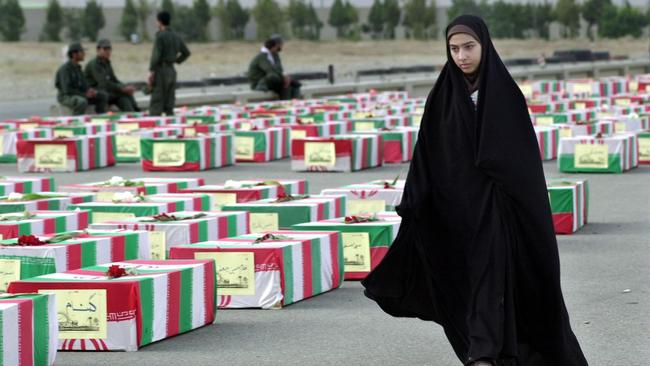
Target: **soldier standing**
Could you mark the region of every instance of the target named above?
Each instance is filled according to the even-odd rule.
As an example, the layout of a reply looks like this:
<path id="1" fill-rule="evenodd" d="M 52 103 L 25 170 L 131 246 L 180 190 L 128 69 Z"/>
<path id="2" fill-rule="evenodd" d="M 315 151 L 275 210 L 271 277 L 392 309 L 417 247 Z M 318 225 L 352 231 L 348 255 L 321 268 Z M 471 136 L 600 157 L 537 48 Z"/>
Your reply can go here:
<path id="1" fill-rule="evenodd" d="M 73 115 L 80 115 L 85 114 L 88 104 L 94 104 L 96 113 L 106 113 L 108 105 L 108 96 L 103 92 L 90 88 L 85 78 L 80 63 L 85 59 L 85 51 L 80 43 L 72 43 L 68 48 L 67 53 L 69 60 L 58 69 L 55 79 L 55 85 L 58 90 L 57 100 L 62 105 L 72 109 Z"/>
<path id="2" fill-rule="evenodd" d="M 88 82 L 89 86 L 105 92 L 108 96 L 108 105 L 116 105 L 120 110 L 124 112 L 139 111 L 134 96 L 135 88 L 130 85 L 125 85 L 118 80 L 115 74 L 110 60 L 112 52 L 112 46 L 110 41 L 106 39 L 101 39 L 97 45 L 97 57 L 89 62 L 85 68 L 85 75 Z"/>
<path id="3" fill-rule="evenodd" d="M 174 68 L 174 63 L 180 64 L 190 56 L 190 52 L 180 36 L 170 28 L 171 15 L 167 11 L 163 11 L 157 14 L 158 26 L 159 30 L 156 35 L 153 48 L 150 65 L 150 73 L 148 81 L 148 85 L 152 93 L 150 105 L 150 115 L 154 116 L 158 116 L 162 114 L 169 115 L 174 115 L 176 79 L 176 72 Z"/>

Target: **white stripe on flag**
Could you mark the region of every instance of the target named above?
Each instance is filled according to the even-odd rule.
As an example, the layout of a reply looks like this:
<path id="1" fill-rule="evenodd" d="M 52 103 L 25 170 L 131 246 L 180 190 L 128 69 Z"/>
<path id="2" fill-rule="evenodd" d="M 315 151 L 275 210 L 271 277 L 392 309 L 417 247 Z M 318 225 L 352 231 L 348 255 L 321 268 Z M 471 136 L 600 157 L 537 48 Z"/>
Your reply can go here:
<path id="1" fill-rule="evenodd" d="M 153 280 L 153 331 L 152 342 L 163 339 L 167 337 L 167 325 L 168 289 L 168 276 L 157 276 L 152 278 Z"/>
<path id="2" fill-rule="evenodd" d="M 205 293 L 204 289 L 205 283 L 205 270 L 206 266 L 201 265 L 192 269 L 192 277 L 193 281 L 192 286 L 192 329 L 197 328 L 205 324 Z"/>
<path id="3" fill-rule="evenodd" d="M 321 265 L 321 287 L 323 292 L 332 289 L 333 285 L 333 271 L 334 273 L 333 265 L 331 248 L 329 235 L 323 235 L 320 237 Z"/>
<path id="4" fill-rule="evenodd" d="M 295 302 L 304 298 L 304 285 L 303 262 L 303 256 L 302 245 L 293 245 L 292 248 L 293 272 L 293 287 L 294 285 L 293 298 L 294 302 Z"/>
<path id="5" fill-rule="evenodd" d="M 17 304 L 2 304 L 2 308 L 0 308 L 3 318 L 2 334 L 3 358 L 3 365 L 19 365 L 19 327 L 19 309 Z"/>

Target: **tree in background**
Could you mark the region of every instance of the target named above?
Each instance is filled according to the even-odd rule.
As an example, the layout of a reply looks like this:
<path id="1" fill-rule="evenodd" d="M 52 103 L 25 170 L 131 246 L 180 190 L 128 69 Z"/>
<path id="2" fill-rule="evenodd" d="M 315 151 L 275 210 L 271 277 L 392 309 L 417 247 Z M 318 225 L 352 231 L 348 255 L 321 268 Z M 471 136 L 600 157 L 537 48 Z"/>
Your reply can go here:
<path id="1" fill-rule="evenodd" d="M 175 19 L 173 20 L 174 28 L 186 42 L 192 42 L 201 39 L 201 30 L 199 22 L 196 21 L 196 16 L 194 8 L 182 5 L 175 8 Z"/>
<path id="2" fill-rule="evenodd" d="M 320 39 L 320 33 L 322 28 L 324 24 L 319 18 L 317 13 L 311 2 L 310 2 L 308 6 L 307 19 L 308 17 L 307 38 L 305 39 L 313 40 L 315 41 Z"/>
<path id="3" fill-rule="evenodd" d="M 384 10 L 385 32 L 385 38 L 390 39 L 395 39 L 395 31 L 396 27 L 400 24 L 401 16 L 401 11 L 400 6 L 397 0 L 385 0 L 383 8 Z"/>
<path id="4" fill-rule="evenodd" d="M 626 1 L 624 7 L 618 8 L 611 4 L 604 8 L 602 20 L 599 24 L 599 35 L 608 38 L 616 38 L 630 36 L 637 38 L 642 35 L 642 29 L 648 25 L 648 21 L 645 15 L 639 10 L 633 7 Z"/>
<path id="5" fill-rule="evenodd" d="M 66 35 L 70 40 L 75 41 L 80 41 L 83 36 L 84 27 L 83 12 L 79 9 L 66 9 L 64 12 L 64 17 L 67 31 Z"/>
<path id="6" fill-rule="evenodd" d="M 245 32 L 245 28 L 250 18 L 250 12 L 241 6 L 238 0 L 219 0 L 219 1 L 215 9 L 215 15 L 219 20 L 221 36 L 222 40 L 239 40 L 244 39 Z"/>
<path id="7" fill-rule="evenodd" d="M 341 0 L 335 0 L 330 10 L 328 22 L 330 25 L 336 29 L 337 38 L 342 38 L 345 36 L 348 24 L 345 6 Z"/>
<path id="8" fill-rule="evenodd" d="M 590 40 L 594 42 L 596 33 L 594 27 L 599 24 L 600 24 L 603 19 L 603 15 L 606 8 L 612 5 L 611 0 L 586 0 L 582 6 L 582 16 L 587 23 L 587 33 Z"/>
<path id="9" fill-rule="evenodd" d="M 87 2 L 84 10 L 83 17 L 83 35 L 89 38 L 93 42 L 97 41 L 99 32 L 105 25 L 105 19 L 102 6 L 97 3 L 96 0 L 92 0 Z"/>
<path id="10" fill-rule="evenodd" d="M 286 34 L 284 19 L 285 16 L 283 11 L 279 5 L 275 0 L 257 0 L 255 7 L 252 10 L 252 14 L 257 24 L 257 36 L 258 40 L 264 40 L 273 34 Z"/>
<path id="11" fill-rule="evenodd" d="M 151 8 L 150 4 L 148 0 L 138 0 L 137 10 L 138 18 L 140 23 L 141 31 L 141 36 L 142 40 L 149 40 L 148 25 L 149 16 L 151 12 Z M 172 21 L 173 23 L 173 18 Z"/>
<path id="12" fill-rule="evenodd" d="M 127 41 L 131 41 L 131 35 L 137 33 L 138 23 L 138 13 L 136 8 L 132 0 L 126 0 L 119 26 L 119 31 L 121 36 Z"/>
<path id="13" fill-rule="evenodd" d="M 548 40 L 550 35 L 549 29 L 551 24 L 554 20 L 554 13 L 552 5 L 545 1 L 544 3 L 538 4 L 528 4 L 527 6 L 529 10 L 527 10 L 531 15 L 531 27 L 538 37 Z"/>
<path id="14" fill-rule="evenodd" d="M 407 30 L 406 33 L 407 38 L 413 38 L 419 40 L 435 37 L 437 30 L 435 29 L 436 17 L 436 6 L 434 1 L 429 7 L 426 0 L 408 0 L 404 7 L 404 18 L 402 23 Z"/>
<path id="15" fill-rule="evenodd" d="M 21 35 L 25 29 L 25 19 L 24 14 L 17 0 L 6 0 L 4 1 L 0 1 L 0 31 L 5 41 L 16 42 L 20 40 Z"/>
<path id="16" fill-rule="evenodd" d="M 457 17 L 464 14 L 469 14 L 474 15 L 481 16 L 481 9 L 478 3 L 474 0 L 452 0 L 452 4 L 447 11 L 447 15 L 450 22 Z"/>
<path id="17" fill-rule="evenodd" d="M 563 27 L 563 35 L 565 38 L 570 37 L 572 38 L 578 36 L 580 22 L 580 6 L 573 0 L 558 0 L 555 9 L 555 18 Z"/>
<path id="18" fill-rule="evenodd" d="M 348 31 L 345 37 L 350 40 L 360 40 L 360 30 L 358 24 L 359 20 L 359 16 L 358 11 L 349 1 L 346 1 L 345 6 L 345 14 L 348 25 Z"/>
<path id="19" fill-rule="evenodd" d="M 57 0 L 50 0 L 47 7 L 45 23 L 42 29 L 39 39 L 41 41 L 61 42 L 60 34 L 64 26 L 64 16 L 62 8 Z"/>
<path id="20" fill-rule="evenodd" d="M 196 40 L 200 41 L 205 42 L 209 40 L 209 26 L 211 18 L 211 10 L 207 0 L 194 0 L 193 5 L 193 10 L 197 24 L 198 32 L 198 36 Z"/>
<path id="21" fill-rule="evenodd" d="M 172 0 L 162 0 L 161 6 L 161 10 L 169 13 L 173 20 L 175 13 L 175 8 L 174 4 Z"/>
<path id="22" fill-rule="evenodd" d="M 384 33 L 385 21 L 385 13 L 384 4 L 379 0 L 374 0 L 373 4 L 370 8 L 367 21 L 369 30 L 373 39 L 378 39 L 382 37 Z"/>
<path id="23" fill-rule="evenodd" d="M 289 19 L 292 35 L 299 39 L 305 39 L 305 36 L 308 19 L 307 18 L 307 14 L 308 10 L 307 6 L 303 0 L 290 0 L 287 9 L 287 15 Z"/>
<path id="24" fill-rule="evenodd" d="M 491 35 L 496 38 L 517 38 L 521 39 L 525 37 L 527 31 L 529 31 L 532 25 L 532 14 L 526 5 L 515 3 L 509 3 L 502 0 L 498 0 L 490 5 L 485 2 L 480 3 L 481 12 L 489 27 Z"/>

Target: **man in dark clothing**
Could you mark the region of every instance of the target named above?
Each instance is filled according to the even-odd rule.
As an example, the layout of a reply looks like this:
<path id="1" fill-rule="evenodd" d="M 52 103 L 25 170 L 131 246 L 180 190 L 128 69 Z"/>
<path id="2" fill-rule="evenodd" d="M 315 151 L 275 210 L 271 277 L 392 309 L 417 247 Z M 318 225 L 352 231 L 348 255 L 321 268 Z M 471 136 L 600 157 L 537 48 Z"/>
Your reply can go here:
<path id="1" fill-rule="evenodd" d="M 176 79 L 176 72 L 174 68 L 174 63 L 182 63 L 190 56 L 190 52 L 180 36 L 169 27 L 171 16 L 168 12 L 162 10 L 157 16 L 158 26 L 159 30 L 156 35 L 150 63 L 150 73 L 148 83 L 152 93 L 150 107 L 150 115 L 154 116 L 158 116 L 162 114 L 169 115 L 174 115 Z"/>
<path id="2" fill-rule="evenodd" d="M 97 45 L 97 57 L 89 62 L 85 68 L 85 76 L 89 86 L 108 94 L 108 105 L 116 105 L 123 112 L 139 111 L 137 104 L 133 95 L 136 89 L 132 86 L 123 84 L 117 78 L 112 67 L 110 59 L 112 51 L 112 47 L 110 41 L 106 39 L 101 39 Z"/>
<path id="3" fill-rule="evenodd" d="M 62 105 L 72 109 L 74 115 L 80 115 L 85 114 L 88 104 L 94 104 L 96 113 L 106 113 L 108 104 L 108 96 L 104 92 L 96 90 L 90 87 L 85 79 L 80 63 L 84 60 L 85 55 L 85 51 L 80 43 L 74 43 L 69 46 L 67 53 L 69 60 L 58 69 L 55 79 L 55 85 L 58 90 L 57 100 Z"/>
<path id="4" fill-rule="evenodd" d="M 278 94 L 279 98 L 283 100 L 300 98 L 301 83 L 284 74 L 281 60 L 279 54 L 282 50 L 283 44 L 283 39 L 278 35 L 273 35 L 265 42 L 258 55 L 254 57 L 249 66 L 248 77 L 251 84 L 251 89 L 262 91 L 272 91 Z"/>

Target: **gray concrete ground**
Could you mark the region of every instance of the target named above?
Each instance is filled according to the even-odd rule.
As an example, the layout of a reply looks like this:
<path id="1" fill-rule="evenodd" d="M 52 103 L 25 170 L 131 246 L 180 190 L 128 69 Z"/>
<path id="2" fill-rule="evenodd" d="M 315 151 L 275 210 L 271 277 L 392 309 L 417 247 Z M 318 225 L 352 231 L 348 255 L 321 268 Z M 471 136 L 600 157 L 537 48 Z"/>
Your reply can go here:
<path id="1" fill-rule="evenodd" d="M 57 365 L 235 365 L 459 365 L 440 327 L 435 324 L 416 320 L 391 318 L 363 296 L 359 282 L 346 282 L 342 288 L 298 303 L 281 310 L 219 310 L 216 324 L 150 345 L 132 353 L 58 353 Z M 596 174 L 585 176 L 591 181 L 590 224 L 575 235 L 558 237 L 562 264 L 562 284 L 573 328 L 591 365 L 622 366 L 648 364 L 650 356 L 650 165 L 620 175 Z M 226 180 L 259 177 L 304 177 L 310 181 L 312 194 L 324 188 L 381 178 L 390 179 L 408 169 L 408 165 L 394 165 L 350 174 L 334 173 L 291 173 L 288 160 L 264 164 L 243 164 L 233 167 L 197 173 L 159 174 L 167 176 L 200 176 L 213 183 Z M 118 175 L 131 178 L 158 174 L 143 173 L 137 163 L 87 172 L 55 175 L 59 184 L 102 180 Z M 548 178 L 560 176 L 554 162 L 544 164 Z M 0 175 L 16 174 L 14 165 L 2 165 Z"/>

